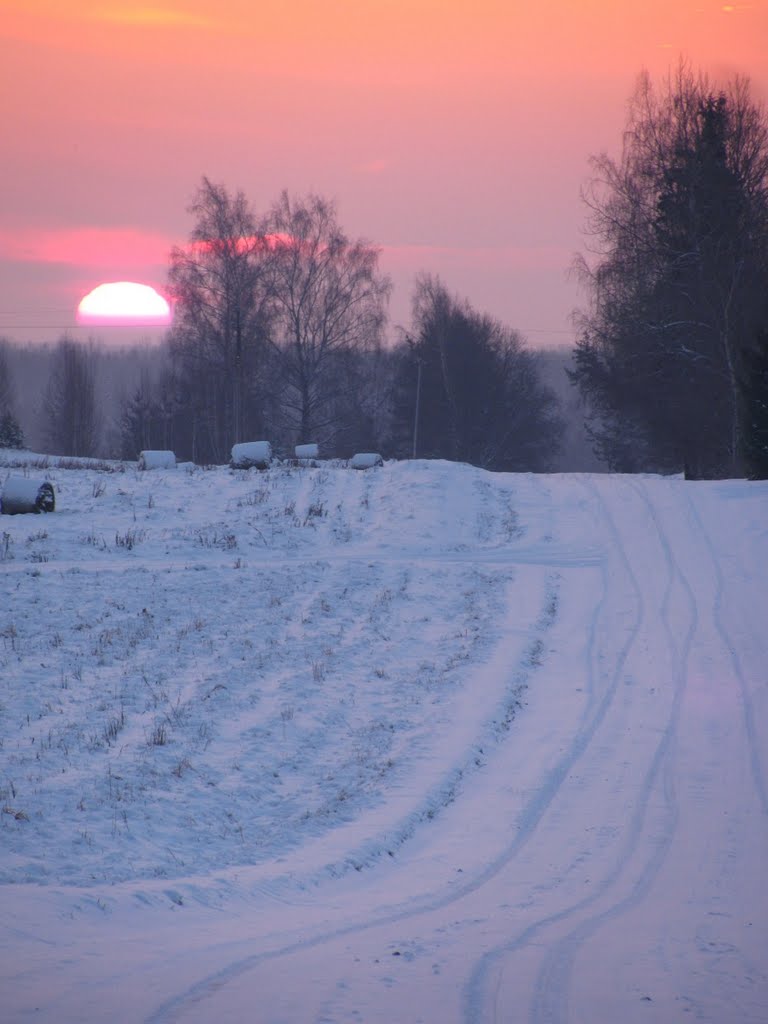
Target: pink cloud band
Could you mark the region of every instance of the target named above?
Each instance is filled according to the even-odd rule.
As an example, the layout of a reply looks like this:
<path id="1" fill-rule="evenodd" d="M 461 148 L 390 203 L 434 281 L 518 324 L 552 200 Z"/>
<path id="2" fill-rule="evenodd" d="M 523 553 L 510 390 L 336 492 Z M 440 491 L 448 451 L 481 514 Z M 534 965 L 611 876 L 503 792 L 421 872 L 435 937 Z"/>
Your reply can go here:
<path id="1" fill-rule="evenodd" d="M 103 271 L 112 268 L 145 267 L 149 265 L 167 265 L 172 241 L 163 235 L 129 228 L 104 229 L 96 228 L 76 228 L 74 229 L 50 230 L 24 229 L 16 232 L 0 231 L 0 259 L 11 261 L 49 263 L 98 268 Z"/>

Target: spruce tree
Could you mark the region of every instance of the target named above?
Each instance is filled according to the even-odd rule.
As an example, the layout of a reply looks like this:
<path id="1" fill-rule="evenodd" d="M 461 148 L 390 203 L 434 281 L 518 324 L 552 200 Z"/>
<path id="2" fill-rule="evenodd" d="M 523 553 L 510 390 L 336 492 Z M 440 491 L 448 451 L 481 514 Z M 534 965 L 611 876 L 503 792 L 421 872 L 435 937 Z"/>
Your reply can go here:
<path id="1" fill-rule="evenodd" d="M 740 475 L 744 459 L 742 378 L 762 310 L 768 272 L 768 126 L 762 109 L 751 102 L 746 84 L 738 81 L 723 92 L 713 92 L 704 78 L 696 79 L 683 67 L 676 78 L 658 93 L 644 77 L 633 102 L 621 160 L 600 157 L 595 163 L 598 173 L 587 196 L 600 255 L 592 265 L 583 259 L 580 265 L 590 292 L 591 308 L 581 316 L 573 379 L 590 405 L 596 449 L 615 470 L 680 471 L 699 477 Z"/>
<path id="2" fill-rule="evenodd" d="M 22 449 L 25 445 L 23 433 L 18 422 L 12 413 L 8 409 L 4 413 L 0 414 L 0 448 L 11 449 Z"/>

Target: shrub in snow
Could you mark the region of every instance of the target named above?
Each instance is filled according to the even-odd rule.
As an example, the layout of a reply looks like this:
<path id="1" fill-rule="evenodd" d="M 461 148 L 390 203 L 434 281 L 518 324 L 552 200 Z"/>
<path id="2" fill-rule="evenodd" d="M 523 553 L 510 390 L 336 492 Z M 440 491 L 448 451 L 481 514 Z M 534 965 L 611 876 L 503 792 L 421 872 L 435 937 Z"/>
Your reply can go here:
<path id="1" fill-rule="evenodd" d="M 236 443 L 232 448 L 230 466 L 239 469 L 249 468 L 253 467 L 263 469 L 268 468 L 272 459 L 272 451 L 271 444 L 267 441 Z"/>
<path id="2" fill-rule="evenodd" d="M 175 455 L 173 451 L 155 450 L 147 450 L 140 453 L 138 461 L 138 466 L 139 470 L 145 470 L 175 468 L 177 464 Z"/>
<path id="3" fill-rule="evenodd" d="M 13 514 L 53 512 L 55 508 L 55 496 L 53 487 L 49 482 L 11 475 L 6 481 L 0 499 L 0 511 L 4 514 Z"/>
<path id="4" fill-rule="evenodd" d="M 319 456 L 319 446 L 315 443 L 299 444 L 295 446 L 295 458 L 301 460 L 316 460 Z"/>
<path id="5" fill-rule="evenodd" d="M 377 453 L 356 453 L 350 461 L 350 467 L 356 469 L 367 469 L 380 466 L 383 466 L 383 459 L 381 455 Z"/>

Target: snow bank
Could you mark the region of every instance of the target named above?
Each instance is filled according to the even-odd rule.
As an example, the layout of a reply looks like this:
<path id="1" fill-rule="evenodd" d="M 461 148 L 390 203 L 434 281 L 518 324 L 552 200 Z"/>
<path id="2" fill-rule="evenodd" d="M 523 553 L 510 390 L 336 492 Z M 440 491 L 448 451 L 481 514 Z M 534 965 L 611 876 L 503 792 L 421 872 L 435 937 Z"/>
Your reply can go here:
<path id="1" fill-rule="evenodd" d="M 0 511 L 4 514 L 10 514 L 52 512 L 55 508 L 55 496 L 53 487 L 49 482 L 18 476 L 10 476 L 6 481 L 0 499 Z"/>

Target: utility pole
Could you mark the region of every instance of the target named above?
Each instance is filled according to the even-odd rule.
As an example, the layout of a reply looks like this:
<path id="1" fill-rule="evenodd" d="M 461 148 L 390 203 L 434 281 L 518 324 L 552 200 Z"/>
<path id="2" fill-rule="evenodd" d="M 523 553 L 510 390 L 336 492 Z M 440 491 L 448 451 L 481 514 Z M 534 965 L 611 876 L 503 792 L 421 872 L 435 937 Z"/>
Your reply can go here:
<path id="1" fill-rule="evenodd" d="M 416 394 L 415 409 L 413 431 L 413 437 L 412 458 L 415 459 L 417 454 L 418 427 L 419 421 L 421 381 L 423 361 L 417 354 L 415 357 L 417 365 L 417 377 Z"/>
<path id="2" fill-rule="evenodd" d="M 412 356 L 417 366 L 417 374 L 415 404 L 415 408 L 413 424 L 412 449 L 412 458 L 415 459 L 417 455 L 418 434 L 422 372 L 424 361 L 418 354 L 414 340 L 404 329 L 400 328 L 403 337 L 410 350 Z"/>

